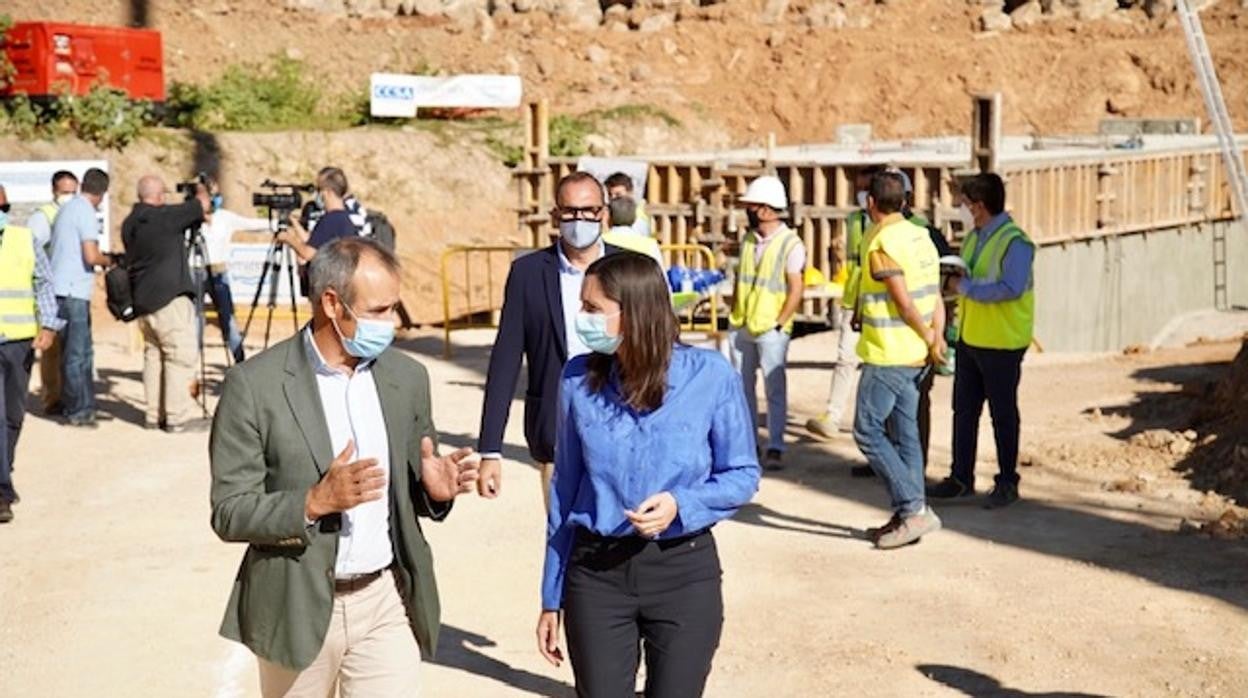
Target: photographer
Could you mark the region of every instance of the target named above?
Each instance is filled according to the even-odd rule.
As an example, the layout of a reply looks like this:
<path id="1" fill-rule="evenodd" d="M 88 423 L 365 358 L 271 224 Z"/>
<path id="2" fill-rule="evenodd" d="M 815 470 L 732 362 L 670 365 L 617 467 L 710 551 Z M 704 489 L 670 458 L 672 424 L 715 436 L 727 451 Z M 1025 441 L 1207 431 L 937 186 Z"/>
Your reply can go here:
<path id="1" fill-rule="evenodd" d="M 242 231 L 267 231 L 269 224 L 268 219 L 247 217 L 223 208 L 223 198 L 217 185 L 214 181 L 211 185 L 211 208 L 204 216 L 202 231 L 207 255 L 208 269 L 206 289 L 216 310 L 223 339 L 229 347 L 235 362 L 239 363 L 245 360 L 243 338 L 234 315 L 234 307 L 227 264 L 230 256 L 231 240 L 234 233 Z"/>
<path id="2" fill-rule="evenodd" d="M 307 263 L 316 255 L 316 249 L 338 238 L 358 236 L 361 228 L 353 221 L 346 204 L 349 190 L 345 173 L 338 167 L 324 167 L 318 174 L 316 180 L 316 207 L 323 210 L 324 214 L 317 218 L 310 234 L 298 217 L 292 215 L 289 221 L 290 227 L 278 233 L 278 239 L 291 247 L 302 263 Z"/>
<path id="3" fill-rule="evenodd" d="M 122 224 L 122 238 L 131 282 L 134 306 L 145 345 L 143 377 L 146 403 L 146 428 L 164 428 L 167 432 L 205 431 L 209 425 L 208 419 L 194 419 L 193 385 L 197 352 L 194 289 L 189 271 L 186 238 L 187 230 L 198 230 L 211 206 L 207 187 L 196 183 L 194 197 L 177 205 L 165 205 L 166 187 L 160 178 L 148 175 L 138 181 L 138 202 Z"/>

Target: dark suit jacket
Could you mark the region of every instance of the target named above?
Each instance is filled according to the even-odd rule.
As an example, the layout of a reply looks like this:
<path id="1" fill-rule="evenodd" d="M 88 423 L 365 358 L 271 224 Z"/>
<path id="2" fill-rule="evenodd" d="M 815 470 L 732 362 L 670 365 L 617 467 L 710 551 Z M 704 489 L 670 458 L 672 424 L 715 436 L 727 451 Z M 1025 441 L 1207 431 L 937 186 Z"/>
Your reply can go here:
<path id="1" fill-rule="evenodd" d="M 258 656 L 297 670 L 309 665 L 320 650 L 331 618 L 340 516 L 324 517 L 310 529 L 303 524 L 307 489 L 320 480 L 334 457 L 314 374 L 300 333 L 228 371 L 215 417 L 210 443 L 212 527 L 222 540 L 249 544 L 234 582 L 221 630 L 223 636 L 244 643 Z M 451 504 L 430 502 L 420 483 L 420 443 L 423 436 L 435 438 L 426 368 L 392 348 L 378 358 L 373 374 L 386 424 L 390 454 L 390 532 L 397 576 L 412 630 L 425 656 L 430 656 L 438 643 L 439 605 L 430 550 L 416 516 L 446 517 Z"/>
<path id="2" fill-rule="evenodd" d="M 559 274 L 559 262 L 556 244 L 523 256 L 513 262 L 507 279 L 499 329 L 489 362 L 478 448 L 481 453 L 501 452 L 510 406 L 516 390 L 522 358 L 528 363 L 528 380 L 524 403 L 524 433 L 531 457 L 538 462 L 553 462 L 555 441 L 558 385 L 563 366 L 568 357 Z M 614 254 L 620 250 L 614 246 L 605 244 L 605 254 Z"/>

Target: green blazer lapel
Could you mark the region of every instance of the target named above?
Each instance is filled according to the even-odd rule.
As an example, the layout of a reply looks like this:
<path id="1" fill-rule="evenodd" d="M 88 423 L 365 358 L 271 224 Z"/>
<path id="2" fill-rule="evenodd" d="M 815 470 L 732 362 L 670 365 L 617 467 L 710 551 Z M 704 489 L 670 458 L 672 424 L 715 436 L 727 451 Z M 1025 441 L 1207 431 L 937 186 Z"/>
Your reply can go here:
<path id="1" fill-rule="evenodd" d="M 318 473 L 323 475 L 335 456 L 333 451 L 314 372 L 307 356 L 303 336 L 301 332 L 290 343 L 285 370 L 287 374 L 283 386 L 285 396 L 294 418 L 306 441 Z"/>
<path id="2" fill-rule="evenodd" d="M 408 467 L 408 440 L 411 430 L 410 408 L 407 406 L 412 398 L 404 393 L 394 373 L 395 367 L 384 352 L 373 365 L 373 376 L 385 423 L 389 447 L 391 474 L 391 482 L 405 487 L 408 479 L 405 472 Z"/>

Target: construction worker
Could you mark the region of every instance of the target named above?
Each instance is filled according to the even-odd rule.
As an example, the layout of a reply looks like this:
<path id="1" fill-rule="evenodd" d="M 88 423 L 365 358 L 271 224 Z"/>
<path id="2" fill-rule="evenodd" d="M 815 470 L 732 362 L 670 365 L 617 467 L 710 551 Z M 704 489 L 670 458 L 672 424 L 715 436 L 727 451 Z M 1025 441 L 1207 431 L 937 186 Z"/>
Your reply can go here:
<path id="1" fill-rule="evenodd" d="M 0 412 L 4 418 L 4 428 L 0 430 L 0 524 L 13 521 L 12 504 L 19 500 L 12 479 L 13 461 L 25 414 L 26 397 L 35 348 L 44 351 L 65 322 L 58 318 L 58 306 L 52 284 L 52 270 L 46 254 L 30 229 L 8 224 L 9 203 L 4 188 L 0 185 Z"/>
<path id="2" fill-rule="evenodd" d="M 856 315 L 862 325 L 858 353 L 864 364 L 855 407 L 854 438 L 873 469 L 885 482 L 891 495 L 893 515 L 886 525 L 867 531 L 878 548 L 889 549 L 905 546 L 940 528 L 941 521 L 925 502 L 923 464 L 917 418 L 920 385 L 928 369 L 928 357 L 942 362 L 945 348 L 943 339 L 944 313 L 939 294 L 939 260 L 926 230 L 906 220 L 901 213 L 905 199 L 903 179 L 897 173 L 885 172 L 873 176 L 868 196 L 868 209 L 873 225 L 863 241 L 863 266 L 857 296 Z"/>
<path id="3" fill-rule="evenodd" d="M 652 226 L 645 207 L 645 202 L 635 195 L 633 179 L 624 172 L 616 172 L 609 176 L 604 183 L 607 191 L 608 201 L 626 197 L 636 202 L 636 209 L 635 220 L 631 227 L 635 234 L 646 237 L 652 237 Z"/>
<path id="4" fill-rule="evenodd" d="M 730 316 L 730 351 L 734 366 L 741 372 L 748 406 L 757 420 L 756 374 L 761 366 L 767 403 L 767 424 L 768 440 L 764 464 L 766 470 L 780 470 L 785 447 L 783 439 L 787 414 L 787 382 L 785 366 L 794 317 L 801 303 L 804 286 L 803 273 L 806 261 L 806 250 L 797 233 L 780 219 L 788 207 L 787 194 L 781 181 L 775 176 L 762 176 L 752 181 L 739 201 L 744 204 L 749 226 L 742 241 Z"/>
<path id="5" fill-rule="evenodd" d="M 992 420 L 999 470 L 985 508 L 1005 507 L 1019 499 L 1017 465 L 1020 425 L 1017 395 L 1023 357 L 1033 338 L 1034 303 L 1033 284 L 1034 244 L 1005 211 L 1005 187 L 999 175 L 985 172 L 968 179 L 960 188 L 961 204 L 975 225 L 961 247 L 968 275 L 956 283 L 961 296 L 954 391 L 953 465 L 950 476 L 928 490 L 932 498 L 954 498 L 975 494 L 974 470 L 980 417 L 986 399 Z"/>
<path id="6" fill-rule="evenodd" d="M 859 282 L 861 245 L 864 232 L 871 224 L 866 208 L 868 189 L 873 175 L 879 171 L 878 166 L 859 169 L 855 176 L 855 202 L 858 208 L 847 216 L 844 252 L 847 274 L 841 303 L 831 311 L 837 314 L 838 341 L 833 359 L 833 373 L 828 401 L 824 413 L 805 422 L 807 430 L 818 437 L 831 438 L 843 427 L 843 422 L 853 391 L 859 365 L 856 349 L 860 334 L 853 329 L 851 320 Z M 867 467 L 866 474 L 873 472 Z"/>
<path id="7" fill-rule="evenodd" d="M 27 227 L 31 230 L 37 244 L 47 253 L 51 237 L 52 226 L 61 206 L 73 198 L 78 192 L 78 177 L 68 170 L 59 170 L 52 175 L 51 184 L 53 197 L 51 201 L 40 206 L 27 218 Z M 54 334 L 51 344 L 40 351 L 41 403 L 45 414 L 56 415 L 61 412 L 61 354 L 58 336 Z"/>
<path id="8" fill-rule="evenodd" d="M 660 245 L 653 237 L 637 235 L 634 228 L 638 206 L 637 202 L 630 197 L 611 198 L 608 205 L 609 215 L 609 227 L 602 237 L 604 242 L 617 247 L 649 256 L 657 262 L 660 267 L 664 266 Z"/>

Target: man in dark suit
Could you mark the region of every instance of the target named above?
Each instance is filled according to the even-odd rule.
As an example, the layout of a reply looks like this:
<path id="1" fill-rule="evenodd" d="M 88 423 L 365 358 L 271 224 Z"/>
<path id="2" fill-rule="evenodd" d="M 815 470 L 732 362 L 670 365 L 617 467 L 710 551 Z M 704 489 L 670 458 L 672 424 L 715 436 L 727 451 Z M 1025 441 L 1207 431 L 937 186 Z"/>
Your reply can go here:
<path id="1" fill-rule="evenodd" d="M 618 251 L 601 240 L 609 216 L 602 185 L 589 173 L 577 172 L 563 178 L 556 187 L 556 206 L 551 216 L 559 225 L 559 239 L 551 246 L 521 257 L 513 262 L 506 284 L 499 330 L 490 356 L 478 446 L 482 457 L 478 490 L 481 496 L 494 499 L 501 490 L 501 454 L 503 437 L 519 376 L 522 356 L 528 364 L 528 382 L 525 396 L 524 433 L 531 457 L 540 465 L 543 497 L 548 499 L 554 454 L 558 382 L 564 364 L 572 357 L 589 351 L 577 337 L 574 326 L 585 269 L 600 257 Z"/>
<path id="2" fill-rule="evenodd" d="M 234 368 L 227 374 L 211 437 L 212 527 L 224 541 L 248 543 L 227 607 L 220 634 L 245 644 L 258 656 L 263 696 L 328 696 L 338 684 L 344 696 L 382 697 L 417 694 L 421 653 L 432 654 L 437 643 L 439 606 L 430 551 L 416 517 L 445 518 L 457 493 L 470 490 L 477 473 L 470 448 L 437 458 L 427 372 L 421 365 L 390 347 L 399 295 L 398 261 L 372 240 L 353 236 L 322 247 L 310 265 L 314 319 L 302 332 Z"/>

